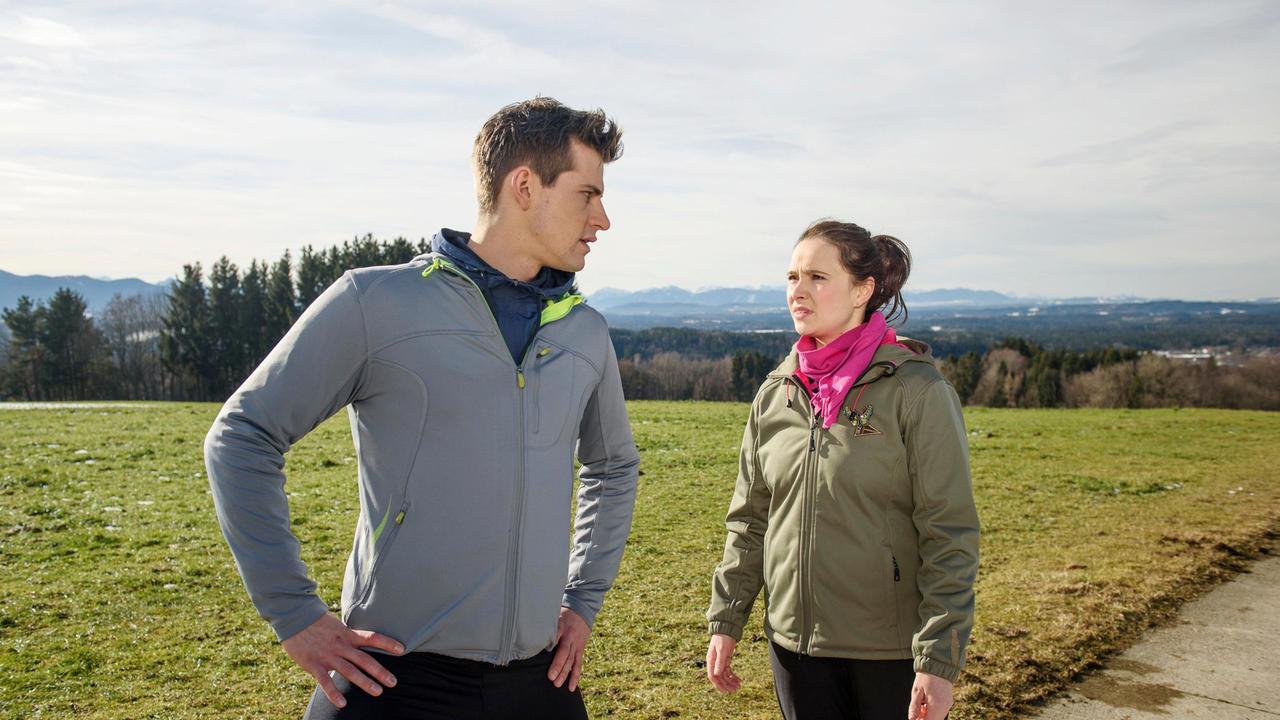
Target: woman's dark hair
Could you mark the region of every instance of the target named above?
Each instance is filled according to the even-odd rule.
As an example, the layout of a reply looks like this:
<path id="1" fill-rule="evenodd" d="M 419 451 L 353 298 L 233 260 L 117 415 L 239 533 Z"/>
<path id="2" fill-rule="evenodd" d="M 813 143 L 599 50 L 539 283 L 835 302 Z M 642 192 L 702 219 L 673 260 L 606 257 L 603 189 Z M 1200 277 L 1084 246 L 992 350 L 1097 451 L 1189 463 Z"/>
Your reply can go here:
<path id="1" fill-rule="evenodd" d="M 882 308 L 887 321 L 892 322 L 900 316 L 905 323 L 908 313 L 901 291 L 911 271 L 911 254 L 904 242 L 890 235 L 872 235 L 865 229 L 853 223 L 824 219 L 813 223 L 802 233 L 796 243 L 813 238 L 824 240 L 837 248 L 842 266 L 858 281 L 874 278 L 875 288 L 866 310 L 867 315 Z"/>

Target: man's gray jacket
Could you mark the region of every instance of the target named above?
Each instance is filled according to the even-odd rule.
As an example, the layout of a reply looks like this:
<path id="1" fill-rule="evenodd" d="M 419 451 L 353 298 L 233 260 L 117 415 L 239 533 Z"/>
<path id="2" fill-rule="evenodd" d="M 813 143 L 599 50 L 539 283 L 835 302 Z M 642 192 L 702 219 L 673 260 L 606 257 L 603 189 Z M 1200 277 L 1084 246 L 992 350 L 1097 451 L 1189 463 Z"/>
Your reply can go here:
<path id="1" fill-rule="evenodd" d="M 299 543 L 290 531 L 283 454 L 300 438 L 343 407 L 347 407 L 358 461 L 360 509 L 342 591 L 342 617 L 349 627 L 381 632 L 416 650 L 501 664 L 531 656 L 553 646 L 560 606 L 571 608 L 591 625 L 617 572 L 630 526 L 637 478 L 638 456 L 627 419 L 618 367 L 604 318 L 570 294 L 543 309 L 542 324 L 520 363 L 515 363 L 477 286 L 443 257 L 431 253 L 405 264 L 346 272 L 307 309 L 284 338 L 224 406 L 205 439 L 205 457 L 218 518 L 254 604 L 282 640 L 302 630 L 327 611 L 299 556 Z M 569 533 L 575 443 L 582 467 L 572 548 Z"/>

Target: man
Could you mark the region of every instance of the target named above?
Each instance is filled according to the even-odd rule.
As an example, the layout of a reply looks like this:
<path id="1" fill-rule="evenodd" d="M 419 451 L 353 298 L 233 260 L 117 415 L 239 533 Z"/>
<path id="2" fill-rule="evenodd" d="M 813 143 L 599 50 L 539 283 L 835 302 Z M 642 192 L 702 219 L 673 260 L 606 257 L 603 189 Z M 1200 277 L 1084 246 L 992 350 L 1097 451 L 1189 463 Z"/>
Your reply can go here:
<path id="1" fill-rule="evenodd" d="M 577 682 L 591 625 L 616 574 L 632 517 L 638 461 L 625 410 L 617 364 L 604 319 L 575 293 L 573 281 L 598 234 L 611 226 L 603 205 L 603 166 L 621 155 L 620 129 L 601 112 L 574 111 L 547 97 L 506 106 L 486 122 L 476 139 L 473 157 L 480 211 L 473 235 L 445 229 L 433 238 L 433 251 L 404 265 L 351 270 L 321 295 L 225 405 L 205 440 L 206 460 L 218 517 L 252 600 L 295 662 L 318 679 L 307 718 L 586 718 Z M 358 455 L 360 510 L 342 589 L 342 620 L 328 613 L 307 574 L 289 526 L 282 456 L 297 440 L 345 405 Z M 567 552 L 574 445 L 582 467 L 572 550 Z"/>

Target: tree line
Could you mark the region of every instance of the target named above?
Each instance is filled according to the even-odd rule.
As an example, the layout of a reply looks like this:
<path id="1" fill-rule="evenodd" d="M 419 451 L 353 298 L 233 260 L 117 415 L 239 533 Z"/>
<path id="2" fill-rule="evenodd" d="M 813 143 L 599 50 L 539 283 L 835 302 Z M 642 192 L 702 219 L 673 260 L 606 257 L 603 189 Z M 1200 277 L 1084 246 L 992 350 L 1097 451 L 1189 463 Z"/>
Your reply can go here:
<path id="1" fill-rule="evenodd" d="M 4 308 L 0 337 L 0 399 L 39 401 L 108 399 L 222 401 L 238 386 L 318 295 L 349 268 L 402 263 L 430 249 L 427 239 L 379 241 L 369 235 L 323 249 L 303 247 L 295 263 L 289 251 L 274 262 L 255 260 L 241 270 L 224 255 L 205 272 L 199 263 L 187 264 L 164 296 L 115 296 L 97 316 L 91 316 L 83 298 L 72 290 L 61 288 L 47 302 L 21 297 L 14 308 Z M 1110 348 L 1082 351 L 1047 348 L 1025 339 L 1012 338 L 938 359 L 937 364 L 965 404 L 998 407 L 1139 407 L 1184 406 L 1280 409 L 1280 361 L 1259 356 L 1240 365 L 1186 364 L 1130 349 Z M 611 331 L 626 396 L 631 399 L 749 401 L 764 378 L 791 349 L 792 333 L 749 333 L 670 328 Z M 954 338 L 939 351 L 964 345 Z"/>
<path id="2" fill-rule="evenodd" d="M 1024 339 L 1010 337 L 982 354 L 971 352 L 947 358 L 938 364 L 964 404 L 994 407 L 1086 407 L 1109 408 L 1200 407 L 1239 409 L 1280 410 L 1280 355 L 1253 355 L 1234 365 L 1220 364 L 1211 358 L 1200 362 L 1186 362 L 1136 350 L 1111 348 L 1080 352 L 1045 348 Z"/>
<path id="3" fill-rule="evenodd" d="M 1222 365 L 1213 361 L 1189 363 L 1130 349 L 1112 348 L 1084 351 L 1047 349 L 1023 338 L 1008 338 L 981 353 L 974 351 L 939 359 L 935 362 L 965 405 L 1022 408 L 1091 407 L 1110 408 L 1191 407 L 1280 410 L 1280 356 L 1253 356 L 1238 365 Z M 695 400 L 750 400 L 762 381 L 788 351 L 769 353 L 741 349 L 722 359 L 670 351 L 628 356 L 619 360 L 625 396 L 630 399 Z"/>
<path id="4" fill-rule="evenodd" d="M 0 332 L 0 398 L 34 401 L 103 399 L 221 401 L 227 397 L 275 345 L 301 313 L 346 270 L 366 266 L 403 263 L 430 249 L 428 239 L 379 241 L 369 235 L 323 249 L 303 247 L 296 263 L 288 251 L 275 261 L 254 260 L 242 270 L 224 256 L 209 268 L 207 279 L 200 263 L 186 264 L 166 294 L 153 296 L 114 296 L 97 317 L 91 317 L 83 296 L 62 287 L 46 302 L 25 297 L 2 313 L 4 332 Z"/>

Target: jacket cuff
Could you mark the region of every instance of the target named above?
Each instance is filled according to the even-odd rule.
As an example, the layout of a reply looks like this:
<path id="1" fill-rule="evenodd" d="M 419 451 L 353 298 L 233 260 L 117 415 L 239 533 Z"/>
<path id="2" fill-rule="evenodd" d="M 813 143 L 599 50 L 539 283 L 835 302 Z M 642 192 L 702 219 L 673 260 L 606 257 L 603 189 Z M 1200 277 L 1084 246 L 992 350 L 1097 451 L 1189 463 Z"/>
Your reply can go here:
<path id="1" fill-rule="evenodd" d="M 735 642 L 740 641 L 743 631 L 742 627 L 728 622 L 720 621 L 714 621 L 709 623 L 709 634 L 719 634 L 726 635 L 732 638 Z"/>
<path id="2" fill-rule="evenodd" d="M 295 610 L 286 615 L 273 619 L 271 625 L 279 641 L 284 641 L 305 629 L 328 612 L 328 608 L 320 598 L 313 595 L 307 602 Z"/>
<path id="3" fill-rule="evenodd" d="M 959 679 L 961 668 L 927 656 L 919 656 L 915 658 L 913 666 L 916 672 L 921 672 L 936 676 L 954 683 Z"/>
<path id="4" fill-rule="evenodd" d="M 588 604 L 570 594 L 565 594 L 562 600 L 562 607 L 569 609 L 578 615 L 585 621 L 589 628 L 593 628 L 596 615 L 596 611 Z"/>

